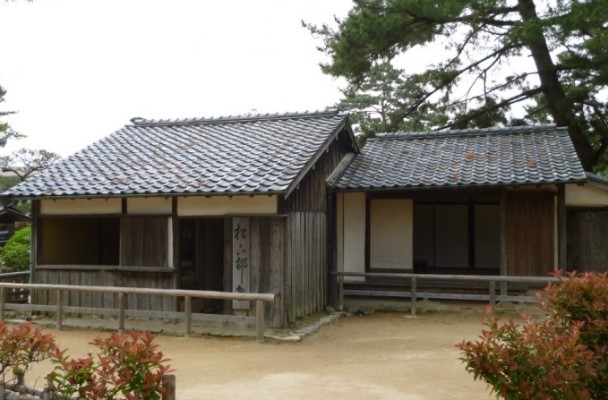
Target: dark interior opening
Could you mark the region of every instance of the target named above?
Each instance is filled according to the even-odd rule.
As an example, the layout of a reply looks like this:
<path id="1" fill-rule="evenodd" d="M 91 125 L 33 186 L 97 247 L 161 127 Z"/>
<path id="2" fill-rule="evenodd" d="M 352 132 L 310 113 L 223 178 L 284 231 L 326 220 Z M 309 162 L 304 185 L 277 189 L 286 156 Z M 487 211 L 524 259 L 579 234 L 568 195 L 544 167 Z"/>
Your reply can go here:
<path id="1" fill-rule="evenodd" d="M 180 283 L 180 289 L 223 291 L 224 265 L 224 220 L 220 218 L 199 218 L 195 219 L 179 219 L 180 231 L 179 249 Z M 192 299 L 192 308 L 194 312 L 221 313 L 223 308 L 223 301 L 210 299 Z"/>
<path id="2" fill-rule="evenodd" d="M 116 217 L 45 217 L 40 220 L 39 228 L 41 237 L 39 243 L 39 264 L 56 265 L 119 265 L 120 229 L 120 219 Z"/>
<path id="3" fill-rule="evenodd" d="M 422 273 L 447 273 L 498 274 L 500 267 L 500 204 L 478 204 L 470 203 L 446 204 L 431 203 L 415 204 L 414 209 L 414 271 Z"/>

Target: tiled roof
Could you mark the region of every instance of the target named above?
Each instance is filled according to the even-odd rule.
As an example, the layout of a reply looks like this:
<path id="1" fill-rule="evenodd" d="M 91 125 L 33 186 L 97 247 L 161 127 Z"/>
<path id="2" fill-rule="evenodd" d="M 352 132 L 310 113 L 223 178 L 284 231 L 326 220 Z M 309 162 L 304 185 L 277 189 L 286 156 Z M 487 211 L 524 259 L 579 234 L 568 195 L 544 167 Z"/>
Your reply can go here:
<path id="1" fill-rule="evenodd" d="M 422 188 L 500 185 L 519 185 L 576 182 L 585 181 L 586 177 L 566 129 L 549 126 L 529 126 L 472 130 L 457 130 L 429 133 L 400 133 L 384 134 L 368 140 L 366 145 L 346 169 L 335 185 L 338 190 Z"/>
<path id="2" fill-rule="evenodd" d="M 209 119 L 192 119 L 172 121 L 136 119 L 115 133 L 89 146 L 32 178 L 8 190 L 3 196 L 39 198 L 44 197 L 58 197 L 181 194 L 287 194 L 301 174 L 305 174 L 315 159 L 347 123 L 346 115 L 332 111 L 306 113 L 244 116 Z"/>

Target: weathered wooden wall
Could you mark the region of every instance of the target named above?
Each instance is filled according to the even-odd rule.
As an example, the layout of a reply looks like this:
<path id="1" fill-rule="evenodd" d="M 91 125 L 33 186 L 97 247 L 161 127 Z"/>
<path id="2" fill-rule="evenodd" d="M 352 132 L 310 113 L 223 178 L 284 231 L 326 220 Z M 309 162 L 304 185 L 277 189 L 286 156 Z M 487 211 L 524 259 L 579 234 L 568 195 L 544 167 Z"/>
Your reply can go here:
<path id="1" fill-rule="evenodd" d="M 507 192 L 506 197 L 506 219 L 505 223 L 506 243 L 506 271 L 508 275 L 519 276 L 545 276 L 554 269 L 554 242 L 555 238 L 554 221 L 555 216 L 554 209 L 554 200 L 555 196 L 553 192 L 531 191 Z"/>
<path id="2" fill-rule="evenodd" d="M 288 198 L 279 204 L 279 212 L 284 213 L 298 211 L 327 211 L 327 187 L 326 180 L 346 154 L 353 152 L 350 140 L 346 131 L 343 131 L 338 137 L 338 139 L 333 141 L 317 161 L 314 166 L 300 182 L 297 189 L 292 192 Z"/>
<path id="3" fill-rule="evenodd" d="M 575 270 L 581 272 L 597 271 L 602 272 L 608 271 L 608 247 L 606 243 L 608 236 L 608 209 L 576 208 L 568 208 L 567 213 L 567 269 L 571 271 Z"/>
<path id="4" fill-rule="evenodd" d="M 136 270 L 122 271 L 115 269 L 80 268 L 72 266 L 68 269 L 48 268 L 38 267 L 35 276 L 35 283 L 95 286 L 107 286 L 174 289 L 175 285 L 175 275 L 173 271 L 161 272 L 154 272 L 143 270 Z M 64 304 L 71 306 L 101 308 L 117 308 L 117 294 L 85 293 L 71 292 L 66 296 Z M 176 311 L 176 303 L 175 298 L 162 296 L 136 295 L 127 295 L 127 309 Z M 34 293 L 33 302 L 37 304 L 56 304 L 56 293 L 50 291 L 38 290 Z"/>
<path id="5" fill-rule="evenodd" d="M 161 216 L 124 216 L 121 220 L 120 227 L 121 231 L 120 248 L 120 265 L 125 266 L 137 266 L 164 267 L 168 266 L 168 259 L 167 255 L 168 245 L 168 221 L 167 217 Z"/>
<path id="6" fill-rule="evenodd" d="M 265 314 L 268 323 L 275 327 L 285 326 L 287 321 L 285 313 L 284 283 L 284 277 L 286 262 L 285 218 L 251 218 L 250 230 L 251 234 L 250 260 L 251 276 L 251 291 L 261 293 L 278 293 L 274 305 L 266 304 Z M 255 304 L 251 303 L 252 316 Z"/>
<path id="7" fill-rule="evenodd" d="M 323 309 L 327 302 L 327 276 L 328 270 L 326 214 L 321 212 L 297 212 L 289 214 L 287 223 L 288 231 L 288 264 L 290 268 L 286 270 L 284 296 L 286 297 L 287 317 L 289 322 Z"/>
<path id="8" fill-rule="evenodd" d="M 348 132 L 344 129 L 319 158 L 314 166 L 302 180 L 296 190 L 286 199 L 279 204 L 279 211 L 288 215 L 286 228 L 287 248 L 287 259 L 284 279 L 285 283 L 284 296 L 286 319 L 290 322 L 323 309 L 328 303 L 328 277 L 329 261 L 334 259 L 329 255 L 333 253 L 331 246 L 334 241 L 328 241 L 328 231 L 327 220 L 328 212 L 327 179 L 347 153 L 353 152 L 353 146 Z"/>
<path id="9" fill-rule="evenodd" d="M 250 256 L 249 260 L 250 276 L 250 291 L 256 293 L 273 293 L 277 295 L 273 305 L 266 304 L 265 312 L 266 322 L 275 327 L 284 327 L 287 322 L 285 311 L 286 299 L 284 295 L 285 281 L 285 274 L 287 263 L 286 217 L 250 217 Z M 232 218 L 226 218 L 224 232 L 224 291 L 233 291 L 232 284 Z M 233 314 L 231 301 L 224 301 L 224 314 Z M 249 312 L 253 316 L 255 312 L 255 304 L 251 302 Z"/>

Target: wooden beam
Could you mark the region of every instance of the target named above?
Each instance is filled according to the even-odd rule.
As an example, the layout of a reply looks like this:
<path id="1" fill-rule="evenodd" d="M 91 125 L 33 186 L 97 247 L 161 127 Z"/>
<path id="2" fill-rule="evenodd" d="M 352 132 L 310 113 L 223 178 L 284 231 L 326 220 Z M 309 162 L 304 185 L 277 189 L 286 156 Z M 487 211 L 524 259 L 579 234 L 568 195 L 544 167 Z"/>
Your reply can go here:
<path id="1" fill-rule="evenodd" d="M 507 245 L 507 196 L 506 189 L 502 189 L 500 195 L 500 275 L 504 276 L 508 275 Z M 506 284 L 502 282 L 500 286 L 500 291 L 501 295 L 506 295 L 507 291 Z"/>
<path id="2" fill-rule="evenodd" d="M 371 199 L 368 193 L 366 193 L 365 206 L 365 272 L 370 272 L 371 268 L 370 262 L 371 258 L 370 251 L 371 253 L 371 242 L 370 244 L 371 238 Z"/>
<path id="3" fill-rule="evenodd" d="M 558 265 L 559 269 L 565 272 L 567 268 L 567 231 L 566 222 L 567 218 L 566 216 L 565 193 L 565 185 L 563 184 L 559 185 L 558 184 L 557 205 L 558 245 Z"/>

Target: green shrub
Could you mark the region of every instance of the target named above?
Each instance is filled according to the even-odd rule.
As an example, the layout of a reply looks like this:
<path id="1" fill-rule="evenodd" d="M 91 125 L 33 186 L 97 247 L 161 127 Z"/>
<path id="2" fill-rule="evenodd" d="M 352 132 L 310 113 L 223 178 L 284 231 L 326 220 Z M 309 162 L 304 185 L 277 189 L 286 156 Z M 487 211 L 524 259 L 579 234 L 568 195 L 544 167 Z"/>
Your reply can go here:
<path id="1" fill-rule="evenodd" d="M 498 317 L 488 314 L 484 321 L 485 329 L 476 342 L 464 341 L 458 345 L 463 353 L 462 360 L 467 371 L 487 383 L 497 396 L 510 400 L 537 399 L 605 399 L 608 392 L 608 281 L 606 274 L 588 273 L 579 275 L 571 274 L 566 281 L 558 274 L 561 283 L 548 286 L 539 297 L 541 306 L 549 314 L 540 322 L 524 316 L 523 322 L 517 323 L 512 320 L 500 325 Z"/>
<path id="2" fill-rule="evenodd" d="M 18 231 L 11 237 L 0 251 L 0 259 L 4 265 L 5 269 L 9 271 L 20 271 L 29 269 L 30 261 L 30 240 L 31 230 L 29 226 Z"/>

